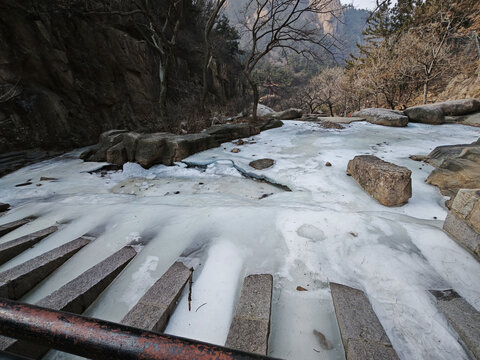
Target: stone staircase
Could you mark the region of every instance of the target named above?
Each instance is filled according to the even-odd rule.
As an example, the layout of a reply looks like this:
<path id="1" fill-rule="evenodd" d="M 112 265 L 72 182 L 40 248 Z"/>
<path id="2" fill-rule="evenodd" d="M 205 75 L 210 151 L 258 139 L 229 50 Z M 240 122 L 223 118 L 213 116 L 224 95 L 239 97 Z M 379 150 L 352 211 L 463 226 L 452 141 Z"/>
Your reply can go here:
<path id="1" fill-rule="evenodd" d="M 346 358 L 350 360 L 383 359 L 398 359 L 397 353 L 364 292 L 341 284 L 330 283 L 330 290 Z M 272 295 L 275 280 L 271 274 L 252 274 L 245 277 L 225 345 L 228 348 L 259 355 L 266 359 L 268 354 L 268 346 L 271 323 Z M 125 246 L 36 303 L 39 307 L 81 315 L 116 278 L 142 248 Z M 190 290 L 193 270 L 180 261 L 175 261 L 122 319 L 121 324 L 135 328 L 160 333 L 164 331 L 181 295 Z M 82 236 L 0 273 L 0 298 L 18 300 L 30 291 L 83 248 L 96 239 L 89 236 Z M 431 290 L 439 308 L 458 335 L 462 344 L 472 356 L 480 360 L 480 314 L 454 290 Z M 0 335 L 0 357 L 7 359 L 41 359 L 49 350 L 49 346 Z M 4 263 L 56 232 L 56 225 L 0 244 L 0 264 Z M 31 216 L 1 225 L 0 232 L 2 236 L 34 220 Z"/>

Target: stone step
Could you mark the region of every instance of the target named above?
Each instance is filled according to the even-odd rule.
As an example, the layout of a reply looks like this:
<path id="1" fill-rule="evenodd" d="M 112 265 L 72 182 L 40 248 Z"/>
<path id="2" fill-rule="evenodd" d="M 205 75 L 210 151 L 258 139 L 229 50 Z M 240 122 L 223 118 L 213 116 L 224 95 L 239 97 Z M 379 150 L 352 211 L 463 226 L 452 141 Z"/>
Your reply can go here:
<path id="1" fill-rule="evenodd" d="M 39 242 L 43 239 L 52 234 L 59 229 L 53 225 L 52 227 L 46 228 L 10 241 L 0 244 L 0 264 L 3 264 L 21 253 Z"/>
<path id="2" fill-rule="evenodd" d="M 266 355 L 268 350 L 268 340 L 270 328 L 271 305 L 272 301 L 273 277 L 269 274 L 256 274 L 247 276 L 244 280 L 239 300 L 237 304 L 235 314 L 231 324 L 225 346 L 231 348 L 248 352 Z"/>
<path id="3" fill-rule="evenodd" d="M 1 225 L 0 226 L 0 236 L 2 236 L 34 220 L 36 218 L 32 217 L 28 217 L 8 223 Z"/>
<path id="4" fill-rule="evenodd" d="M 336 283 L 330 283 L 331 293 L 342 340 L 345 350 L 347 360 L 387 359 L 391 360 L 398 359 L 397 355 L 391 344 L 391 343 L 368 300 L 368 299 L 362 291 Z"/>
<path id="5" fill-rule="evenodd" d="M 139 301 L 127 314 L 120 323 L 134 327 L 157 332 L 162 332 L 166 326 L 169 318 L 176 306 L 179 298 L 192 273 L 190 269 L 180 262 L 175 262 L 167 271 L 146 293 Z"/>
<path id="6" fill-rule="evenodd" d="M 449 322 L 456 331 L 464 343 L 477 359 L 480 359 L 480 313 L 472 306 L 453 290 L 431 290 L 430 292 L 435 296 L 439 310 L 443 313 Z"/>
<path id="7" fill-rule="evenodd" d="M 81 314 L 119 274 L 135 256 L 138 253 L 130 246 L 126 246 L 98 264 L 88 270 L 38 302 L 37 301 L 36 305 L 59 311 L 64 311 L 77 314 Z M 49 349 L 35 344 L 6 337 L 0 335 L 0 351 L 4 351 L 36 359 L 42 358 Z"/>
<path id="8" fill-rule="evenodd" d="M 88 244 L 91 240 L 81 237 L 63 245 L 12 268 L 0 274 L 0 297 L 16 300 L 20 298 L 44 279 L 82 248 Z"/>

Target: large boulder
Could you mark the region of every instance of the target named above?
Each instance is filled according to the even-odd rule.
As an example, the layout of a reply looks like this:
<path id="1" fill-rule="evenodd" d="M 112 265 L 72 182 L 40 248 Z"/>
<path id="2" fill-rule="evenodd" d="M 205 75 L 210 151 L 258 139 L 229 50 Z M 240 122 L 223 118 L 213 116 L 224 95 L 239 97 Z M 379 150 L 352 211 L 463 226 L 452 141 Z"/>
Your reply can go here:
<path id="1" fill-rule="evenodd" d="M 278 112 L 274 112 L 268 113 L 262 116 L 262 118 L 266 120 L 270 119 L 287 120 L 291 120 L 299 118 L 301 118 L 304 112 L 300 109 L 291 108 L 283 111 Z"/>
<path id="2" fill-rule="evenodd" d="M 476 99 L 464 99 L 460 100 L 455 100 L 438 103 L 432 104 L 428 106 L 441 109 L 445 116 L 457 116 L 469 114 L 477 112 L 480 112 L 480 101 Z"/>
<path id="3" fill-rule="evenodd" d="M 411 122 L 417 122 L 436 125 L 445 123 L 445 116 L 443 112 L 440 108 L 433 107 L 429 105 L 422 105 L 418 106 L 407 108 L 404 112 L 408 117 Z"/>
<path id="4" fill-rule="evenodd" d="M 99 144 L 81 154 L 81 158 L 86 161 L 107 162 L 118 165 L 122 165 L 127 162 L 136 162 L 146 168 L 156 164 L 170 165 L 195 153 L 215 147 L 221 143 L 258 134 L 264 130 L 284 125 L 280 120 L 269 120 L 256 126 L 246 123 L 217 125 L 209 128 L 202 133 L 179 135 L 164 132 L 144 134 L 122 130 L 113 130 L 101 134 Z"/>
<path id="5" fill-rule="evenodd" d="M 148 168 L 155 164 L 171 163 L 171 158 L 166 149 L 166 139 L 170 134 L 162 132 L 158 133 L 146 134 L 139 139 L 136 150 L 135 155 L 135 161 L 145 168 Z"/>
<path id="6" fill-rule="evenodd" d="M 273 113 L 273 117 L 276 119 L 283 120 L 290 120 L 294 119 L 301 118 L 304 112 L 300 109 L 291 108 L 280 112 Z"/>
<path id="7" fill-rule="evenodd" d="M 91 149 L 89 149 L 81 154 L 80 158 L 87 161 L 106 161 L 106 154 L 108 149 L 121 142 L 123 138 L 123 134 L 127 133 L 127 130 L 111 130 L 105 132 L 101 134 L 99 138 L 99 142 L 96 146 Z"/>
<path id="8" fill-rule="evenodd" d="M 456 116 L 447 116 L 446 118 L 446 122 L 451 123 L 456 123 L 471 126 L 480 127 L 480 112 L 479 112 L 471 114 Z"/>
<path id="9" fill-rule="evenodd" d="M 265 121 L 258 126 L 257 127 L 259 131 L 269 130 L 275 128 L 281 127 L 283 126 L 283 122 L 281 120 L 275 119 L 270 119 Z"/>
<path id="10" fill-rule="evenodd" d="M 139 140 L 136 148 L 135 161 L 144 167 L 148 168 L 155 164 L 172 165 L 174 162 L 179 161 L 197 152 L 203 151 L 219 145 L 211 135 L 203 133 L 199 134 L 177 135 L 166 133 L 155 133 L 142 136 Z"/>
<path id="11" fill-rule="evenodd" d="M 270 108 L 265 105 L 261 104 L 258 104 L 257 107 L 257 116 L 264 116 L 266 115 L 274 112 L 274 110 Z"/>
<path id="12" fill-rule="evenodd" d="M 230 124 L 216 125 L 209 128 L 205 130 L 205 133 L 213 137 L 218 143 L 222 143 L 231 141 L 235 139 L 249 137 L 257 134 L 261 131 L 254 126 L 246 123 L 240 123 L 236 124 Z"/>
<path id="13" fill-rule="evenodd" d="M 458 242 L 479 258 L 480 258 L 480 189 L 460 189 L 452 204 L 451 209 L 445 221 L 443 228 L 448 233 Z"/>
<path id="14" fill-rule="evenodd" d="M 369 155 L 360 155 L 349 161 L 347 169 L 347 174 L 352 176 L 363 188 L 381 204 L 387 206 L 397 206 L 405 204 L 412 195 L 411 174 L 410 170 L 382 160 L 375 156 Z"/>
<path id="15" fill-rule="evenodd" d="M 424 161 L 431 165 L 435 168 L 425 181 L 428 183 L 438 187 L 440 191 L 443 195 L 452 197 L 446 203 L 447 207 L 450 207 L 456 195 L 460 189 L 473 189 L 480 188 L 480 139 L 470 144 L 440 146 L 434 149 L 429 155 L 417 157 L 419 160 Z"/>
<path id="16" fill-rule="evenodd" d="M 399 127 L 403 127 L 408 125 L 408 117 L 404 115 L 400 112 L 387 109 L 379 108 L 366 108 L 354 113 L 352 116 L 355 117 L 365 118 L 369 122 L 373 124 L 386 126 Z"/>

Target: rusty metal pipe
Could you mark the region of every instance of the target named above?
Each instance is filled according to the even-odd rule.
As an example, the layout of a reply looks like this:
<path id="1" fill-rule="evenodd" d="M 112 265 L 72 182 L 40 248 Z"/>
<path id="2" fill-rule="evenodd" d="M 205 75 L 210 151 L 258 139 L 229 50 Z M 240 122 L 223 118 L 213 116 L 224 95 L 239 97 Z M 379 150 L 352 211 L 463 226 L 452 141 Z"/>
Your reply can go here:
<path id="1" fill-rule="evenodd" d="M 273 359 L 268 357 L 243 352 L 218 346 L 163 334 L 156 333 L 101 320 L 48 309 L 0 298 L 0 334 L 17 339 L 28 341 L 59 350 L 93 359 L 124 359 L 172 359 L 184 360 L 188 359 L 209 360 L 240 360 Z"/>

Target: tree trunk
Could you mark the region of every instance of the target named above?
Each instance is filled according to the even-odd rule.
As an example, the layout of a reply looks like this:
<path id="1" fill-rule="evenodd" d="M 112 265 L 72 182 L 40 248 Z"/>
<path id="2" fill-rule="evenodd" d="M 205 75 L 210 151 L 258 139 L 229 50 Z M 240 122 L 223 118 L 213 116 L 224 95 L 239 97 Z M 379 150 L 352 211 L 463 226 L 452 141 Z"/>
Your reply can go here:
<path id="1" fill-rule="evenodd" d="M 332 117 L 334 116 L 333 111 L 333 107 L 331 103 L 328 103 L 329 110 L 330 112 L 330 116 Z"/>
<path id="2" fill-rule="evenodd" d="M 254 81 L 251 77 L 251 74 L 247 71 L 245 71 L 245 75 L 253 93 L 253 101 L 252 116 L 254 121 L 258 120 L 257 119 L 257 109 L 259 101 L 259 93 L 257 84 Z"/>
<path id="3" fill-rule="evenodd" d="M 427 104 L 428 96 L 429 85 L 429 81 L 427 80 L 424 81 L 423 94 L 423 104 Z"/>
<path id="4" fill-rule="evenodd" d="M 211 53 L 210 34 L 213 28 L 216 19 L 220 11 L 226 0 L 218 0 L 218 1 L 214 10 L 210 16 L 207 22 L 204 33 L 205 53 L 203 67 L 203 86 L 202 91 L 201 106 L 204 110 L 207 95 L 208 93 L 208 71 L 209 65 L 211 61 Z"/>
<path id="5" fill-rule="evenodd" d="M 168 81 L 168 76 L 170 61 L 167 56 L 163 65 L 161 58 L 159 61 L 159 69 L 160 89 L 159 100 L 160 110 L 160 114 L 165 127 L 168 131 L 169 128 L 168 117 L 167 101 Z"/>

